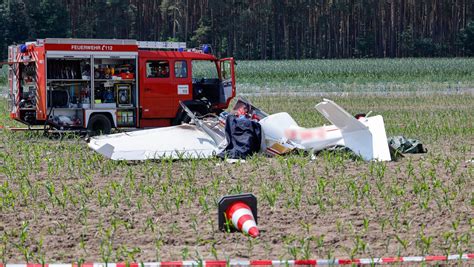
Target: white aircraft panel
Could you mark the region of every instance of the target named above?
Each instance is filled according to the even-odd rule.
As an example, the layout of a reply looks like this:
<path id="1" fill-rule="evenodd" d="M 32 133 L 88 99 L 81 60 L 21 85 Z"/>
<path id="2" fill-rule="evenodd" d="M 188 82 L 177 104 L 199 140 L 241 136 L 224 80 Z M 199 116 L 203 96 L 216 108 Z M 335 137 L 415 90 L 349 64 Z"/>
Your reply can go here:
<path id="1" fill-rule="evenodd" d="M 182 125 L 178 126 L 160 128 L 108 135 L 91 138 L 88 146 L 108 158 L 116 160 L 140 160 L 170 158 L 176 159 L 185 158 L 207 158 L 217 153 L 218 148 L 214 141 L 204 132 L 193 125 Z"/>

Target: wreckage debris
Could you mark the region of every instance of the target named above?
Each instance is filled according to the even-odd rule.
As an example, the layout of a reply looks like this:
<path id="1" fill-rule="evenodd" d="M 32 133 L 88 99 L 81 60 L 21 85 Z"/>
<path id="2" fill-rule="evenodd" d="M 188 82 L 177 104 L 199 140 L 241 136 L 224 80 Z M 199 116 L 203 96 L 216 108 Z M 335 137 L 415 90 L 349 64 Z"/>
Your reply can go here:
<path id="1" fill-rule="evenodd" d="M 244 158 L 259 150 L 269 155 L 283 155 L 295 150 L 313 152 L 336 146 L 343 146 L 347 147 L 365 160 L 391 161 L 391 158 L 384 123 L 382 116 L 361 117 L 357 119 L 332 101 L 325 99 L 314 107 L 334 125 L 311 128 L 300 127 L 288 113 L 283 112 L 270 115 L 251 105 L 249 101 L 241 98 L 237 102 L 236 107 L 232 114 L 217 118 L 197 118 L 184 105 L 183 108 L 192 119 L 193 124 L 138 131 L 124 134 L 115 134 L 91 138 L 88 146 L 108 158 L 116 160 L 141 160 L 170 158 L 174 159 L 207 158 L 220 154 L 233 158 Z"/>

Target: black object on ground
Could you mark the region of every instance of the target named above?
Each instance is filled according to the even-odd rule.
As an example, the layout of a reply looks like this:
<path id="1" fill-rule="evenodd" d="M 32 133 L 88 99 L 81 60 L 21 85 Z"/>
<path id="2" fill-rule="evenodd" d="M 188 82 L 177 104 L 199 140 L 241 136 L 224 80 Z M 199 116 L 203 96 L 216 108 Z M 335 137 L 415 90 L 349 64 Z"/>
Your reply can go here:
<path id="1" fill-rule="evenodd" d="M 218 156 L 222 158 L 244 159 L 260 150 L 262 134 L 261 127 L 259 123 L 251 120 L 243 116 L 238 117 L 234 115 L 229 115 L 226 119 L 225 133 L 227 141 L 227 145 L 223 152 L 221 152 Z"/>
<path id="2" fill-rule="evenodd" d="M 415 139 L 410 139 L 406 138 L 403 136 L 396 136 L 392 137 L 389 137 L 388 140 L 389 146 L 394 149 L 401 153 L 409 153 L 413 154 L 420 153 L 426 153 L 427 149 L 423 147 L 423 145 L 419 140 Z"/>

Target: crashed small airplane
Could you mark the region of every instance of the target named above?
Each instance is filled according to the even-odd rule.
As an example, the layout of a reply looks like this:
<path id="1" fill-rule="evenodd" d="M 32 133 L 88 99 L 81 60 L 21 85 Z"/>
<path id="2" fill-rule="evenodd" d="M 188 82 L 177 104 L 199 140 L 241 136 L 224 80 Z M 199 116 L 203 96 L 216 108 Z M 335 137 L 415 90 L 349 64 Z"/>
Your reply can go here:
<path id="1" fill-rule="evenodd" d="M 301 150 L 313 152 L 336 146 L 345 146 L 365 160 L 390 161 L 391 159 L 383 119 L 380 115 L 369 117 L 363 116 L 357 119 L 331 100 L 325 99 L 314 107 L 333 125 L 313 128 L 301 128 L 288 113 L 283 112 L 270 115 L 253 106 L 247 100 L 240 98 L 235 106 L 242 103 L 249 107 L 248 118 L 259 122 L 262 130 L 262 139 L 260 151 L 270 155 L 283 155 L 295 150 Z M 217 118 L 198 118 L 182 104 L 184 109 L 191 118 L 192 124 L 186 124 L 175 126 L 100 136 L 91 138 L 89 142 L 89 147 L 108 158 L 115 160 L 140 160 L 169 158 L 174 159 L 207 158 L 215 156 L 224 150 L 227 144 L 225 132 L 225 124 L 227 113 L 223 113 Z"/>

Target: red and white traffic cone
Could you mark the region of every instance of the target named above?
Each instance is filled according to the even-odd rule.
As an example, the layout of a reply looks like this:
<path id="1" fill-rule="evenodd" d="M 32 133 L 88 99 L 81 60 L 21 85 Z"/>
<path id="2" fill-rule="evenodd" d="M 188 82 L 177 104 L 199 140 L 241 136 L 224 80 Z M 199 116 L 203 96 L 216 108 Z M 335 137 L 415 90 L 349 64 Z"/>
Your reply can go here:
<path id="1" fill-rule="evenodd" d="M 259 231 L 257 227 L 257 201 L 256 197 L 252 194 L 242 194 L 238 195 L 223 196 L 219 202 L 218 212 L 219 228 L 224 231 L 226 228 L 225 226 L 226 222 L 230 221 L 236 230 L 244 232 L 254 238 L 259 236 Z"/>
<path id="2" fill-rule="evenodd" d="M 227 219 L 232 221 L 233 226 L 238 230 L 246 233 L 255 238 L 259 235 L 259 231 L 257 227 L 256 223 L 251 210 L 249 206 L 243 202 L 236 202 L 229 207 L 226 212 Z"/>

